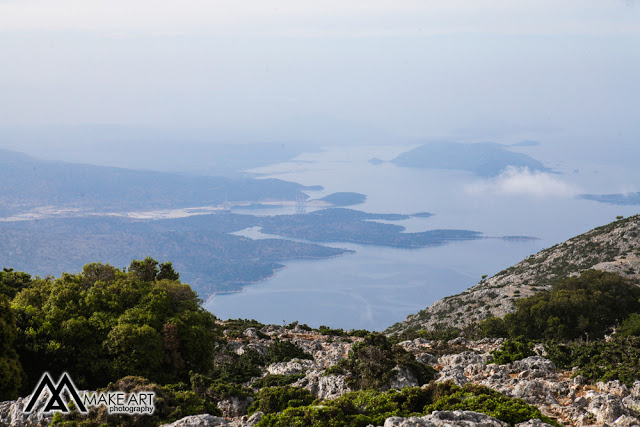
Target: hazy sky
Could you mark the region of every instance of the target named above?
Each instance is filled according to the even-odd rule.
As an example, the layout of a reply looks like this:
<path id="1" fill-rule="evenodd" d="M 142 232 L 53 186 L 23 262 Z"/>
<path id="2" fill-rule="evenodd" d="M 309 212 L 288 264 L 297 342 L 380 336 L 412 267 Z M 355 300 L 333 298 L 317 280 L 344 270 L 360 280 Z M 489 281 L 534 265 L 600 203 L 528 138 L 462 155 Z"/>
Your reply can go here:
<path id="1" fill-rule="evenodd" d="M 640 9 L 639 1 L 605 0 L 365 0 L 236 0 L 230 1 L 72 0 L 0 0 L 0 126 L 115 124 L 156 128 L 206 128 L 253 132 L 268 129 L 283 132 L 313 131 L 315 117 L 329 117 L 405 137 L 426 137 L 451 133 L 486 134 L 563 129 L 614 132 L 637 136 L 639 129 L 637 117 L 640 106 Z"/>

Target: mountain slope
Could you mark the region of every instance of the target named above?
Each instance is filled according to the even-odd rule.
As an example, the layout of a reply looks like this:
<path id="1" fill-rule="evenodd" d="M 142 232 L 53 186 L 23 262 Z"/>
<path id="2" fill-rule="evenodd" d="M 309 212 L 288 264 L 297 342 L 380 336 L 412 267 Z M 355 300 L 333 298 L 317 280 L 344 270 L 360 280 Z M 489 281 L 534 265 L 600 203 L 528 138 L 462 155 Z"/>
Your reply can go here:
<path id="1" fill-rule="evenodd" d="M 462 328 L 478 320 L 491 316 L 501 317 L 515 309 L 514 302 L 519 299 L 550 288 L 558 280 L 591 268 L 618 273 L 636 280 L 640 279 L 640 214 L 597 228 L 533 255 L 513 266 L 502 271 L 490 278 L 459 294 L 443 298 L 427 308 L 388 328 L 386 332 L 392 334 L 414 329 L 434 329 L 444 327 Z"/>

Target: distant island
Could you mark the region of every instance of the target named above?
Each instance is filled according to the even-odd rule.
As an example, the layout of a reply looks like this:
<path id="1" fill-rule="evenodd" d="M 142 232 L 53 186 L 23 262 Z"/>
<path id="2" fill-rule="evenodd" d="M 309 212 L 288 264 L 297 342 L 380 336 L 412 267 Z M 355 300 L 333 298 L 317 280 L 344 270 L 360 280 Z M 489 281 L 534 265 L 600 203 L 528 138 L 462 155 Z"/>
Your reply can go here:
<path id="1" fill-rule="evenodd" d="M 600 195 L 596 194 L 584 194 L 577 196 L 580 199 L 595 201 L 608 204 L 615 205 L 640 205 L 640 192 L 634 192 L 636 193 L 614 194 L 604 194 Z"/>
<path id="2" fill-rule="evenodd" d="M 344 206 L 349 206 L 364 203 L 366 200 L 367 196 L 363 194 L 359 193 L 349 192 L 336 192 L 321 198 L 317 199 L 325 202 L 337 207 Z"/>
<path id="3" fill-rule="evenodd" d="M 525 154 L 509 151 L 505 145 L 490 142 L 480 143 L 435 142 L 423 145 L 401 154 L 390 161 L 399 166 L 426 169 L 439 169 L 462 170 L 467 171 L 482 177 L 490 177 L 498 175 L 507 167 L 527 168 L 532 171 L 550 171 L 541 162 Z"/>
<path id="4" fill-rule="evenodd" d="M 542 145 L 539 142 L 531 140 L 525 140 L 520 142 L 512 144 L 511 145 L 511 146 L 516 147 L 533 147 Z"/>
<path id="5" fill-rule="evenodd" d="M 370 164 L 377 165 L 384 163 L 385 163 L 385 161 L 376 157 L 369 159 L 369 161 L 368 161 Z"/>

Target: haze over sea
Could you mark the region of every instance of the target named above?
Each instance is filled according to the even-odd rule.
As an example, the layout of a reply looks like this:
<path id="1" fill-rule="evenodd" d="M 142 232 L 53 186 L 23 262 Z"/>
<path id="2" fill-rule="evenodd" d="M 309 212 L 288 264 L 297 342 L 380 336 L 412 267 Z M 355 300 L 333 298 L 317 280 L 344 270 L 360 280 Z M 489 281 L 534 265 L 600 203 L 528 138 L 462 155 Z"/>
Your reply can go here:
<path id="1" fill-rule="evenodd" d="M 458 228 L 483 232 L 488 239 L 456 242 L 440 246 L 417 249 L 402 249 L 341 243 L 331 245 L 355 250 L 356 253 L 327 260 L 300 260 L 284 262 L 287 267 L 268 280 L 247 286 L 243 292 L 231 294 L 216 294 L 204 306 L 221 318 L 254 318 L 259 321 L 279 324 L 296 320 L 314 327 L 330 322 L 329 327 L 383 329 L 445 296 L 457 293 L 477 283 L 484 274 L 492 275 L 542 249 L 615 219 L 617 215 L 630 215 L 638 212 L 634 206 L 614 206 L 574 198 L 576 194 L 584 192 L 617 192 L 622 179 L 628 179 L 639 173 L 623 166 L 611 167 L 605 160 L 598 164 L 582 160 L 577 156 L 562 160 L 558 151 L 544 145 L 539 146 L 511 148 L 543 161 L 554 173 L 534 173 L 524 170 L 510 170 L 494 178 L 480 178 L 463 171 L 403 168 L 390 163 L 373 165 L 369 161 L 373 156 L 387 161 L 412 147 L 408 146 L 326 146 L 322 152 L 303 154 L 293 161 L 256 169 L 251 172 L 310 185 L 324 185 L 323 192 L 308 192 L 313 199 L 337 191 L 352 191 L 367 194 L 367 202 L 352 208 L 371 212 L 400 213 L 432 212 L 434 216 L 427 218 L 412 218 L 394 223 L 405 226 L 410 232 L 441 228 Z M 252 214 L 294 213 L 292 207 L 279 210 L 250 210 Z M 489 238 L 502 236 L 533 236 L 539 240 L 506 240 Z M 252 238 L 265 238 L 256 228 L 239 233 Z"/>

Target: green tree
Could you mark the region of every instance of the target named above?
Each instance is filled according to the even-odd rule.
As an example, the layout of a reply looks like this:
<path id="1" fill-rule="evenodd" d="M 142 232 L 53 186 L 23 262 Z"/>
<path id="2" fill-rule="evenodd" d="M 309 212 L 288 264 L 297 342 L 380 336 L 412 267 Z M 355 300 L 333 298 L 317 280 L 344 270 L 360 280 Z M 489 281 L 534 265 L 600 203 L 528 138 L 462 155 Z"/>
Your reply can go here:
<path id="1" fill-rule="evenodd" d="M 8 298 L 0 294 L 0 379 L 0 401 L 12 399 L 16 398 L 22 384 L 22 379 L 23 371 L 17 354 L 13 348 L 13 343 L 17 334 L 17 330 L 15 324 L 14 313 L 9 304 Z"/>
<path id="2" fill-rule="evenodd" d="M 22 272 L 17 272 L 10 268 L 4 268 L 0 273 L 0 294 L 6 295 L 9 299 L 13 299 L 17 293 L 31 284 L 33 280 L 30 274 Z"/>
<path id="3" fill-rule="evenodd" d="M 640 311 L 640 288 L 624 277 L 611 273 L 592 270 L 588 270 L 578 277 L 571 277 L 556 283 L 550 291 L 537 293 L 529 297 L 516 301 L 516 311 L 505 316 L 502 322 L 494 318 L 490 318 L 481 323 L 479 329 L 489 335 L 502 335 L 506 330 L 506 335 L 513 338 L 523 336 L 528 339 L 552 339 L 564 341 L 580 338 L 594 339 L 601 338 L 632 313 Z"/>
<path id="4" fill-rule="evenodd" d="M 103 264 L 87 264 L 80 274 L 64 274 L 58 279 L 37 279 L 17 294 L 12 304 L 15 311 L 18 334 L 15 345 L 28 377 L 28 386 L 32 387 L 45 369 L 55 375 L 63 370 L 69 372 L 79 386 L 96 388 L 125 375 L 141 375 L 160 383 L 187 380 L 189 371 L 206 372 L 211 368 L 217 337 L 215 330 L 215 317 L 200 306 L 201 301 L 189 286 L 167 278 L 156 280 L 157 261 L 148 258 L 143 261 L 134 261 L 128 273 Z"/>
<path id="5" fill-rule="evenodd" d="M 160 270 L 158 266 L 158 261 L 157 261 L 150 257 L 147 257 L 143 260 L 133 260 L 129 267 L 129 272 L 133 273 L 141 280 L 145 282 L 151 282 L 155 280 Z"/>

